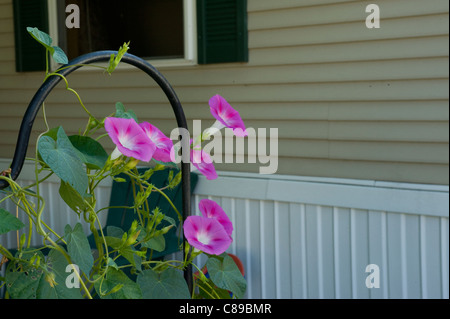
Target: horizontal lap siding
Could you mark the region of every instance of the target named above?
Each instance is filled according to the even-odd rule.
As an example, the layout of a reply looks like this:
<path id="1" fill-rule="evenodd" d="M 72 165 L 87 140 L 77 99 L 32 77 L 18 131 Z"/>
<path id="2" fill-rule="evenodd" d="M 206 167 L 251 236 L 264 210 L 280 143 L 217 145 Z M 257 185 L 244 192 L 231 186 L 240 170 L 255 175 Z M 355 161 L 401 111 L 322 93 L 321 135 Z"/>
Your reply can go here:
<path id="1" fill-rule="evenodd" d="M 381 14 L 381 28 L 368 30 L 365 25 L 365 7 L 371 2 L 316 0 L 291 1 L 249 0 L 249 63 L 239 63 L 161 68 L 162 72 L 173 85 L 182 102 L 189 120 L 202 119 L 203 129 L 213 122 L 207 104 L 209 97 L 219 93 L 239 110 L 249 128 L 278 128 L 279 142 L 278 174 L 321 176 L 423 183 L 448 184 L 448 0 L 423 1 L 417 0 L 377 1 Z M 111 113 L 117 100 L 136 111 L 142 120 L 151 121 L 168 133 L 175 127 L 172 111 L 161 91 L 147 76 L 133 70 L 119 70 L 110 77 L 94 70 L 78 72 L 70 76 L 70 85 L 79 91 L 86 105 L 98 116 Z M 27 104 L 42 81 L 42 76 L 35 74 L 15 74 L 14 69 L 14 44 L 11 0 L 0 0 L 0 107 L 3 113 L 0 128 L 2 157 L 12 157 L 18 128 Z M 49 98 L 47 106 L 50 123 L 54 125 L 62 124 L 70 134 L 85 126 L 84 115 L 74 96 L 59 86 Z M 218 169 L 257 172 L 262 163 L 248 164 L 217 164 Z M 44 128 L 42 123 L 36 123 L 36 130 Z"/>

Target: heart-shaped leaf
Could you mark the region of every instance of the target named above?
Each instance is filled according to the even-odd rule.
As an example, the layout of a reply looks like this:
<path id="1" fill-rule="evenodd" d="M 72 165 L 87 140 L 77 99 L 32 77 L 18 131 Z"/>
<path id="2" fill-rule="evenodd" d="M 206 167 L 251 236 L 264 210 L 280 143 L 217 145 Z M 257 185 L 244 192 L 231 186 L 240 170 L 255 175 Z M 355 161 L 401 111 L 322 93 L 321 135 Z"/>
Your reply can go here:
<path id="1" fill-rule="evenodd" d="M 115 106 L 116 108 L 115 117 L 129 119 L 134 119 L 137 123 L 138 121 L 137 117 L 133 110 L 130 110 L 126 111 L 124 106 L 123 103 L 119 102 L 117 102 Z"/>
<path id="2" fill-rule="evenodd" d="M 101 169 L 105 164 L 108 158 L 108 155 L 101 144 L 95 140 L 86 136 L 74 135 L 69 137 L 70 141 L 74 147 L 78 152 L 78 157 L 85 163 L 88 168 L 95 169 Z"/>
<path id="3" fill-rule="evenodd" d="M 0 234 L 5 234 L 9 232 L 10 231 L 14 231 L 19 230 L 25 226 L 21 221 L 7 211 L 1 208 L 0 209 Z"/>
<path id="4" fill-rule="evenodd" d="M 52 46 L 52 38 L 46 33 L 36 28 L 27 27 L 27 30 L 33 38 L 46 48 L 50 53 L 53 58 L 57 63 L 66 64 L 68 63 L 68 59 L 66 55 L 62 49 L 56 46 Z"/>
<path id="5" fill-rule="evenodd" d="M 67 242 L 67 249 L 72 261 L 79 266 L 80 269 L 88 276 L 90 272 L 94 263 L 93 257 L 87 237 L 84 232 L 80 223 L 77 223 L 72 231 L 71 225 L 66 225 L 65 230 L 65 238 Z"/>
<path id="6" fill-rule="evenodd" d="M 43 160 L 53 171 L 56 175 L 75 189 L 81 196 L 85 196 L 88 185 L 88 178 L 82 162 L 79 158 L 77 153 L 64 131 L 62 127 L 59 127 L 57 134 L 57 139 L 56 141 L 49 136 L 42 136 L 38 142 L 38 150 L 40 155 Z"/>
<path id="7" fill-rule="evenodd" d="M 105 236 L 105 240 L 108 246 L 116 250 L 132 265 L 138 269 L 140 269 L 141 265 L 141 260 L 136 254 L 137 252 L 133 245 L 127 245 L 125 240 L 123 240 L 127 235 L 121 228 L 113 226 L 107 226 L 107 232 L 108 236 Z"/>
<path id="8" fill-rule="evenodd" d="M 59 189 L 59 193 L 61 197 L 68 206 L 79 215 L 84 211 L 88 210 L 88 206 L 84 201 L 84 197 L 79 194 L 74 188 L 67 183 L 61 180 L 61 184 Z M 88 195 L 91 196 L 93 195 Z"/>
<path id="9" fill-rule="evenodd" d="M 37 28 L 27 27 L 27 30 L 33 38 L 45 47 L 46 49 L 51 50 L 52 50 L 52 38 L 46 33 L 41 31 Z"/>
<path id="10" fill-rule="evenodd" d="M 52 276 L 54 280 L 53 286 L 49 283 L 49 278 L 44 278 L 38 291 L 38 299 L 48 299 L 52 298 L 57 299 L 81 299 L 82 297 L 79 289 L 71 287 L 67 285 L 67 280 L 71 273 L 68 269 L 69 264 L 63 254 L 56 250 L 52 249 L 49 254 L 47 260 L 46 266 L 48 271 Z"/>
<path id="11" fill-rule="evenodd" d="M 207 269 L 211 279 L 217 287 L 231 291 L 237 298 L 242 298 L 245 293 L 247 285 L 246 281 L 233 259 L 225 253 L 223 260 L 221 257 L 210 257 L 206 264 Z"/>
<path id="12" fill-rule="evenodd" d="M 52 46 L 53 51 L 52 56 L 55 61 L 56 62 L 62 64 L 68 64 L 68 58 L 65 53 L 60 47 L 56 46 Z"/>
<path id="13" fill-rule="evenodd" d="M 190 295 L 188 287 L 184 278 L 181 272 L 173 268 L 169 268 L 160 273 L 156 272 L 151 269 L 145 270 L 138 275 L 137 282 L 141 289 L 143 299 L 189 299 Z"/>
<path id="14" fill-rule="evenodd" d="M 16 257 L 21 257 L 22 262 L 15 263 L 11 261 L 8 265 L 5 275 L 6 286 L 12 299 L 36 299 L 39 286 L 43 278 L 44 273 L 44 269 L 37 269 L 34 267 L 29 265 L 28 261 L 32 258 L 37 258 L 42 261 L 46 259 L 40 251 L 36 251 L 33 253 L 24 251 L 16 253 Z"/>
<path id="15" fill-rule="evenodd" d="M 96 275 L 94 279 L 98 279 L 95 282 L 94 286 L 100 298 L 105 299 L 142 299 L 142 294 L 140 289 L 138 285 L 133 281 L 121 270 L 117 270 L 113 267 L 109 267 L 107 271 L 105 279 L 100 279 Z"/>
<path id="16" fill-rule="evenodd" d="M 66 287 L 66 279 L 68 275 L 66 271 L 68 263 L 64 256 L 59 252 L 55 250 L 51 250 L 46 261 L 44 255 L 39 251 L 34 250 L 18 252 L 15 257 L 21 257 L 21 261 L 17 263 L 9 262 L 5 276 L 7 289 L 12 299 L 81 299 L 80 289 Z M 39 267 L 29 264 L 32 259 L 41 261 Z"/>

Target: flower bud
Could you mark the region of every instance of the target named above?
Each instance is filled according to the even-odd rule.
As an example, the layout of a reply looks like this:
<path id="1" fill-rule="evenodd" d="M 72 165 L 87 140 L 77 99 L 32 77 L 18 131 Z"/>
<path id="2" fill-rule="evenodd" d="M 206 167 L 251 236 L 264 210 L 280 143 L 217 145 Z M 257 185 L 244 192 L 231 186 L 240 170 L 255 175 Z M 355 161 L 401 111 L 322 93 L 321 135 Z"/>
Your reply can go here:
<path id="1" fill-rule="evenodd" d="M 55 274 L 53 273 L 47 273 L 44 279 L 48 282 L 51 287 L 54 288 L 57 284 L 55 280 Z"/>
<path id="2" fill-rule="evenodd" d="M 133 159 L 129 159 L 131 160 L 126 164 L 125 169 L 131 169 L 135 168 L 140 161 L 140 160 L 132 158 Z"/>

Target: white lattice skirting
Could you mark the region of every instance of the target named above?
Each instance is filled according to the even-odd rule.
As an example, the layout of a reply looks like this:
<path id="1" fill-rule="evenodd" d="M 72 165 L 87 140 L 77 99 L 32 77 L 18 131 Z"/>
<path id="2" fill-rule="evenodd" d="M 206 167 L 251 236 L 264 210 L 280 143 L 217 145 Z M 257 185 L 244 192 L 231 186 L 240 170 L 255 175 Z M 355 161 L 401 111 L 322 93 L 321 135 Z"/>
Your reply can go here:
<path id="1" fill-rule="evenodd" d="M 248 285 L 246 298 L 449 298 L 449 186 L 407 184 L 354 180 L 231 173 L 221 173 L 216 181 L 208 181 L 201 177 L 193 198 L 193 212 L 197 213 L 198 201 L 205 197 L 216 200 L 230 216 L 235 228 L 233 236 L 234 240 L 229 252 L 237 255 L 244 263 Z M 61 232 L 66 224 L 77 222 L 77 216 L 58 198 L 59 181 L 54 179 L 46 181 L 43 194 L 47 201 L 45 219 L 52 228 Z M 377 264 L 379 271 L 379 288 L 368 288 L 366 284 L 367 277 L 376 273 L 366 272 L 368 264 Z M 111 186 L 106 182 L 98 190 L 98 204 L 108 206 Z M 13 248 L 16 244 L 16 233 L 0 236 L 1 245 Z M 33 178 L 32 166 L 26 165 L 20 177 L 21 183 L 30 183 Z M 4 208 L 14 213 L 15 207 L 11 204 L 3 204 Z M 1 166 L 6 168 L 10 162 L 2 159 Z M 32 238 L 38 244 L 38 238 Z"/>

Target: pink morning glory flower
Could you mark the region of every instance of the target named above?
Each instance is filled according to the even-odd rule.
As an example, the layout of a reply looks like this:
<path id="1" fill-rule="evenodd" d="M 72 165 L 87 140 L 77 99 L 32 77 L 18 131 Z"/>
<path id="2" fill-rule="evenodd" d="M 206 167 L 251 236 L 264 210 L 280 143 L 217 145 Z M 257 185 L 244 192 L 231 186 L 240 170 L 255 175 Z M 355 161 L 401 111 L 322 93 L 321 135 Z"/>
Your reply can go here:
<path id="1" fill-rule="evenodd" d="M 189 244 L 195 248 L 208 254 L 219 255 L 226 251 L 232 242 L 232 240 L 218 220 L 201 216 L 189 216 L 185 221 L 183 227 L 185 237 Z"/>
<path id="2" fill-rule="evenodd" d="M 207 199 L 202 199 L 199 204 L 199 208 L 203 216 L 209 218 L 213 218 L 217 220 L 224 228 L 228 235 L 231 236 L 233 229 L 233 225 L 229 218 L 223 209 L 214 201 Z"/>
<path id="3" fill-rule="evenodd" d="M 213 180 L 217 178 L 218 176 L 215 169 L 213 162 L 211 158 L 207 153 L 202 150 L 196 149 L 191 149 L 190 152 L 190 159 L 192 166 L 193 164 L 193 169 L 198 169 L 200 173 L 204 175 L 208 180 Z"/>
<path id="4" fill-rule="evenodd" d="M 116 158 L 122 154 L 128 157 L 131 157 L 146 162 L 150 161 L 156 149 L 155 143 L 150 140 L 140 126 L 136 122 L 134 119 L 129 119 L 109 117 L 105 119 L 105 129 L 116 146 L 116 149 L 111 156 L 112 159 Z"/>
<path id="5" fill-rule="evenodd" d="M 153 155 L 153 158 L 158 161 L 165 162 L 171 162 L 171 151 L 173 147 L 173 143 L 171 139 L 164 135 L 158 128 L 151 124 L 147 122 L 143 122 L 138 125 L 143 129 L 146 134 L 152 141 L 156 145 L 156 149 Z"/>
<path id="6" fill-rule="evenodd" d="M 219 95 L 214 95 L 209 101 L 210 110 L 212 114 L 216 119 L 216 121 L 210 129 L 210 135 L 214 134 L 216 130 L 226 127 L 233 129 L 234 134 L 239 137 L 243 137 L 249 135 L 246 131 L 245 125 L 238 111 L 235 110 L 223 97 Z"/>

